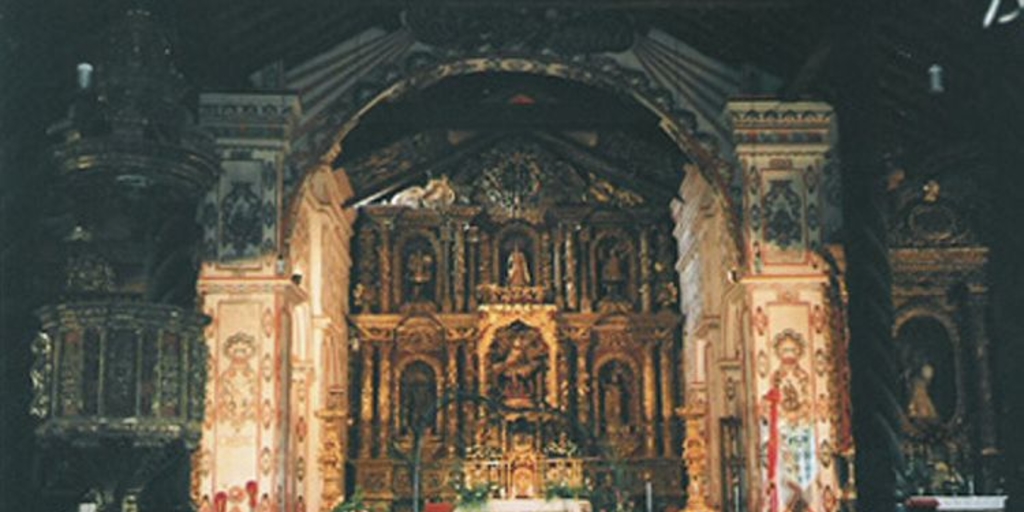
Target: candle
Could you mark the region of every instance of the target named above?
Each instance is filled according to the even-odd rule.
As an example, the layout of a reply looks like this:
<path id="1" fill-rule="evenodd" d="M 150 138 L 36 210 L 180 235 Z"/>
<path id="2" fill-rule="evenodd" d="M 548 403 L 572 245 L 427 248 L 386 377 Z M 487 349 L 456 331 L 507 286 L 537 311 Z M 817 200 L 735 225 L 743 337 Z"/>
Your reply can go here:
<path id="1" fill-rule="evenodd" d="M 646 498 L 647 512 L 653 512 L 653 485 L 651 481 L 646 481 Z"/>

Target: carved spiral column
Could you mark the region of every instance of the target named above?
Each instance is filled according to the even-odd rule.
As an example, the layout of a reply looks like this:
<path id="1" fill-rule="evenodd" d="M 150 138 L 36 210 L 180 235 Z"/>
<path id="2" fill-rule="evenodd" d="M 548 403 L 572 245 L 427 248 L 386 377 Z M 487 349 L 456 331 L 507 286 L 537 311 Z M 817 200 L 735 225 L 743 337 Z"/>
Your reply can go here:
<path id="1" fill-rule="evenodd" d="M 390 219 L 386 219 L 381 223 L 380 236 L 380 241 L 378 259 L 380 267 L 380 274 L 381 312 L 392 312 L 395 283 L 392 274 L 392 223 Z"/>
<path id="2" fill-rule="evenodd" d="M 709 512 L 713 510 L 707 502 L 707 484 L 706 480 L 707 462 L 707 450 L 705 426 L 705 411 L 692 405 L 678 409 L 677 414 L 685 420 L 686 433 L 683 448 L 683 457 L 688 475 L 687 502 L 684 512 Z"/>
<path id="3" fill-rule="evenodd" d="M 578 299 L 577 290 L 578 286 L 577 277 L 577 259 L 575 239 L 573 231 L 565 233 L 565 290 L 566 308 L 570 310 L 577 310 L 578 306 Z"/>
<path id="4" fill-rule="evenodd" d="M 592 273 L 590 270 L 593 262 L 589 261 L 587 247 L 589 247 L 590 237 L 590 230 L 587 226 L 579 231 L 579 242 L 581 247 L 578 253 L 578 261 L 585 271 L 579 272 L 580 282 L 580 310 L 584 312 L 588 312 L 592 311 L 591 283 L 589 281 Z"/>
<path id="5" fill-rule="evenodd" d="M 455 407 L 445 407 L 444 412 L 446 428 L 445 438 L 446 452 L 449 456 L 455 456 L 458 424 L 456 419 L 458 419 L 457 402 L 454 402 Z M 458 389 L 458 345 L 454 343 L 449 343 L 447 354 L 446 379 L 445 388 L 447 393 L 455 393 Z"/>
<path id="6" fill-rule="evenodd" d="M 884 441 L 898 438 L 900 427 L 898 359 L 893 348 L 891 328 L 893 320 L 891 269 L 889 263 L 882 186 L 886 171 L 882 155 L 885 150 L 878 126 L 882 116 L 878 99 L 881 93 L 875 71 L 879 68 L 882 59 L 876 34 L 880 31 L 876 19 L 888 6 L 885 1 L 849 2 L 852 7 L 835 32 L 836 62 L 844 62 L 837 91 L 840 146 L 844 176 L 857 176 L 844 184 L 844 221 L 848 227 L 844 236 L 849 270 L 846 278 L 850 300 L 850 342 L 849 346 L 853 431 L 856 446 L 856 464 L 857 508 L 861 510 L 893 510 L 897 499 L 895 474 L 903 473 L 902 458 L 895 443 Z"/>
<path id="7" fill-rule="evenodd" d="M 553 253 L 553 264 L 552 262 L 553 280 L 552 286 L 554 294 L 555 305 L 561 310 L 565 308 L 565 299 L 563 289 L 563 281 L 562 272 L 563 262 L 562 251 L 565 245 L 565 228 L 564 224 L 558 224 L 555 234 L 554 247 L 551 249 Z"/>
<path id="8" fill-rule="evenodd" d="M 472 393 L 479 393 L 479 388 L 477 382 L 478 374 L 475 357 L 475 344 L 471 342 L 467 342 L 464 346 L 463 354 L 464 384 L 465 388 Z M 464 439 L 474 439 L 476 431 L 477 405 L 471 402 L 467 402 L 463 404 L 463 433 Z"/>
<path id="9" fill-rule="evenodd" d="M 469 244 L 467 268 L 468 296 L 468 310 L 475 311 L 477 307 L 477 296 L 476 292 L 477 282 L 477 272 L 479 271 L 478 262 L 480 258 L 480 234 L 477 227 L 473 226 L 468 229 L 467 237 Z"/>
<path id="10" fill-rule="evenodd" d="M 453 243 L 453 231 L 450 222 L 446 222 L 440 229 L 440 250 L 437 277 L 441 286 L 440 295 L 441 308 L 443 312 L 451 312 L 453 304 L 452 289 L 451 285 L 453 277 L 451 256 Z"/>
<path id="11" fill-rule="evenodd" d="M 567 409 L 570 399 L 569 365 L 570 347 L 571 343 L 561 341 L 559 353 L 557 357 L 558 367 L 559 397 L 558 407 L 564 411 Z"/>
<path id="12" fill-rule="evenodd" d="M 466 294 L 466 258 L 465 233 L 468 228 L 466 224 L 457 229 L 454 234 L 453 269 L 453 281 L 454 309 L 460 312 L 465 310 Z"/>
<path id="13" fill-rule="evenodd" d="M 380 457 L 386 457 L 389 442 L 392 418 L 392 371 L 391 364 L 392 346 L 386 342 L 380 348 L 380 378 L 378 390 L 378 415 L 380 420 L 379 431 L 379 441 Z"/>
<path id="14" fill-rule="evenodd" d="M 656 430 L 655 428 L 657 400 L 657 384 L 654 360 L 655 344 L 651 344 L 650 346 L 644 347 L 643 357 L 643 405 L 645 425 L 644 427 L 645 449 L 645 455 L 649 457 L 656 457 Z"/>
<path id="15" fill-rule="evenodd" d="M 586 336 L 582 336 L 576 340 L 577 368 L 577 401 L 579 420 L 581 424 L 585 425 L 589 423 L 591 414 L 590 413 L 590 376 L 588 370 L 589 341 Z"/>
<path id="16" fill-rule="evenodd" d="M 373 441 L 372 437 L 374 414 L 374 391 L 373 386 L 374 348 L 369 345 L 364 345 L 361 350 L 362 354 L 361 388 L 359 458 L 366 459 L 371 457 Z"/>
<path id="17" fill-rule="evenodd" d="M 641 306 L 642 312 L 647 313 L 652 311 L 653 304 L 652 289 L 651 266 L 652 266 L 650 248 L 650 229 L 643 229 L 640 234 L 639 244 L 640 250 L 640 288 Z"/>
<path id="18" fill-rule="evenodd" d="M 674 415 L 672 368 L 671 354 L 672 356 L 671 343 L 667 340 L 662 340 L 660 356 L 661 390 L 662 405 L 663 447 L 663 456 L 667 458 L 674 456 L 674 452 L 672 440 L 672 419 Z"/>
<path id="19" fill-rule="evenodd" d="M 490 238 L 487 233 L 481 231 L 479 234 L 479 252 L 478 256 L 479 278 L 480 283 L 497 282 L 497 275 L 492 276 L 491 259 L 492 249 L 490 245 Z"/>

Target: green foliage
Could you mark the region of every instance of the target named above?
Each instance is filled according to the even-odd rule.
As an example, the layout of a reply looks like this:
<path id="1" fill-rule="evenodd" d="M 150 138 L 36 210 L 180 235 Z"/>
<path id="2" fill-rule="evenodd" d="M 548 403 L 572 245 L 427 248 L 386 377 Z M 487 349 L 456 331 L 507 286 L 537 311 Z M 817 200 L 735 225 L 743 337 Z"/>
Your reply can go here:
<path id="1" fill-rule="evenodd" d="M 369 510 L 365 504 L 362 489 L 357 488 L 349 498 L 343 502 L 338 504 L 331 512 L 365 512 Z"/>
<path id="2" fill-rule="evenodd" d="M 460 483 L 453 486 L 458 495 L 458 504 L 465 509 L 481 509 L 488 501 L 493 494 L 498 491 L 499 487 L 495 483 L 488 482 L 471 486 L 466 486 Z"/>
<path id="3" fill-rule="evenodd" d="M 556 499 L 584 499 L 589 497 L 589 489 L 579 486 L 571 486 L 563 482 L 561 483 L 548 485 L 545 491 L 545 499 L 549 501 Z"/>

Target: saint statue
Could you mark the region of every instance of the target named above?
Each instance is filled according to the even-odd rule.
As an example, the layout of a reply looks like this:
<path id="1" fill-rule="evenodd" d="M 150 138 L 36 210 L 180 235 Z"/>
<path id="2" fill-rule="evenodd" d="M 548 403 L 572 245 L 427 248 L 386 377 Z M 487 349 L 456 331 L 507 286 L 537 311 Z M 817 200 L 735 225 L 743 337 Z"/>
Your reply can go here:
<path id="1" fill-rule="evenodd" d="M 530 286 L 532 282 L 528 261 L 525 255 L 517 245 L 510 254 L 507 261 L 507 286 L 512 287 L 521 287 Z"/>
<path id="2" fill-rule="evenodd" d="M 508 351 L 503 356 L 493 359 L 493 373 L 497 378 L 498 389 L 506 400 L 510 400 L 530 402 L 534 400 L 538 391 L 536 379 L 543 369 L 545 360 L 545 351 L 539 339 L 531 338 L 529 332 L 511 333 L 511 338 L 507 341 Z"/>
<path id="3" fill-rule="evenodd" d="M 601 281 L 605 288 L 606 295 L 613 298 L 618 298 L 621 294 L 622 285 L 626 278 L 623 268 L 623 262 L 621 256 L 621 248 L 617 246 L 609 249 L 607 253 L 607 259 L 601 270 Z"/>
<path id="4" fill-rule="evenodd" d="M 432 280 L 433 262 L 433 256 L 427 251 L 421 250 L 410 255 L 408 266 L 408 276 L 411 286 L 411 300 L 417 300 L 421 299 L 423 288 Z"/>
<path id="5" fill-rule="evenodd" d="M 930 364 L 926 363 L 921 366 L 918 376 L 914 376 L 911 386 L 910 400 L 907 409 L 907 415 L 912 419 L 926 421 L 932 421 L 937 420 L 939 416 L 929 393 L 928 388 L 934 377 L 934 369 Z"/>
<path id="6" fill-rule="evenodd" d="M 607 423 L 609 431 L 614 432 L 620 430 L 623 426 L 622 380 L 620 374 L 617 373 L 613 375 L 605 389 L 604 394 L 604 418 Z"/>

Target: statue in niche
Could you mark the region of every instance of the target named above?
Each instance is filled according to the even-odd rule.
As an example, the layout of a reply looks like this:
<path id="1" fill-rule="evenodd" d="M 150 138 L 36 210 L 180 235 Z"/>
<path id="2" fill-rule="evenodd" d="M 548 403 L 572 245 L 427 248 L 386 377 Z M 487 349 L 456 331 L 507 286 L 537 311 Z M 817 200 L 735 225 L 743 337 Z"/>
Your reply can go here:
<path id="1" fill-rule="evenodd" d="M 927 316 L 921 316 L 910 319 L 900 326 L 897 336 L 897 344 L 901 356 L 903 371 L 902 379 L 905 387 L 904 409 L 907 419 L 922 426 L 947 422 L 957 413 L 958 393 L 956 380 L 957 366 L 955 353 L 945 326 L 935 319 Z"/>
<path id="2" fill-rule="evenodd" d="M 400 381 L 400 433 L 405 434 L 410 433 L 420 425 L 417 424 L 428 419 L 427 415 L 436 407 L 437 393 L 436 377 L 432 368 L 425 363 L 417 361 L 411 364 L 403 371 Z M 432 433 L 434 425 L 425 425 L 428 432 Z"/>
<path id="3" fill-rule="evenodd" d="M 622 299 L 624 296 L 624 286 L 627 279 L 627 276 L 623 266 L 624 263 L 623 258 L 627 253 L 622 244 L 613 244 L 605 251 L 605 260 L 601 267 L 600 276 L 601 283 L 604 289 L 605 297 L 611 299 Z"/>
<path id="4" fill-rule="evenodd" d="M 610 431 L 618 431 L 623 425 L 623 412 L 622 401 L 623 395 L 622 390 L 621 375 L 617 374 L 612 376 L 612 381 L 605 389 L 604 397 L 605 409 L 605 417 Z"/>
<path id="5" fill-rule="evenodd" d="M 939 419 L 939 415 L 933 402 L 928 389 L 934 377 L 934 368 L 930 363 L 925 363 L 920 366 L 918 373 L 913 378 L 911 386 L 909 403 L 907 407 L 907 414 L 909 418 L 920 421 L 929 422 L 935 421 Z"/>
<path id="6" fill-rule="evenodd" d="M 507 258 L 507 280 L 506 285 L 510 287 L 525 287 L 532 285 L 532 280 L 528 261 L 526 256 L 517 244 Z"/>
<path id="7" fill-rule="evenodd" d="M 611 362 L 602 372 L 601 393 L 600 398 L 603 423 L 607 432 L 614 433 L 621 431 L 630 425 L 630 410 L 629 406 L 630 396 L 628 385 L 630 378 L 626 370 L 617 362 Z"/>
<path id="8" fill-rule="evenodd" d="M 495 345 L 492 349 L 491 361 L 495 387 L 505 399 L 507 404 L 527 406 L 534 405 L 539 398 L 542 390 L 542 381 L 546 361 L 547 351 L 538 331 L 517 321 L 509 327 L 499 330 L 496 334 Z"/>
<path id="9" fill-rule="evenodd" d="M 407 277 L 410 287 L 410 301 L 417 301 L 427 299 L 430 297 L 425 297 L 424 290 L 429 287 L 433 277 L 433 255 L 428 251 L 421 249 L 411 253 L 408 260 L 408 273 Z"/>

